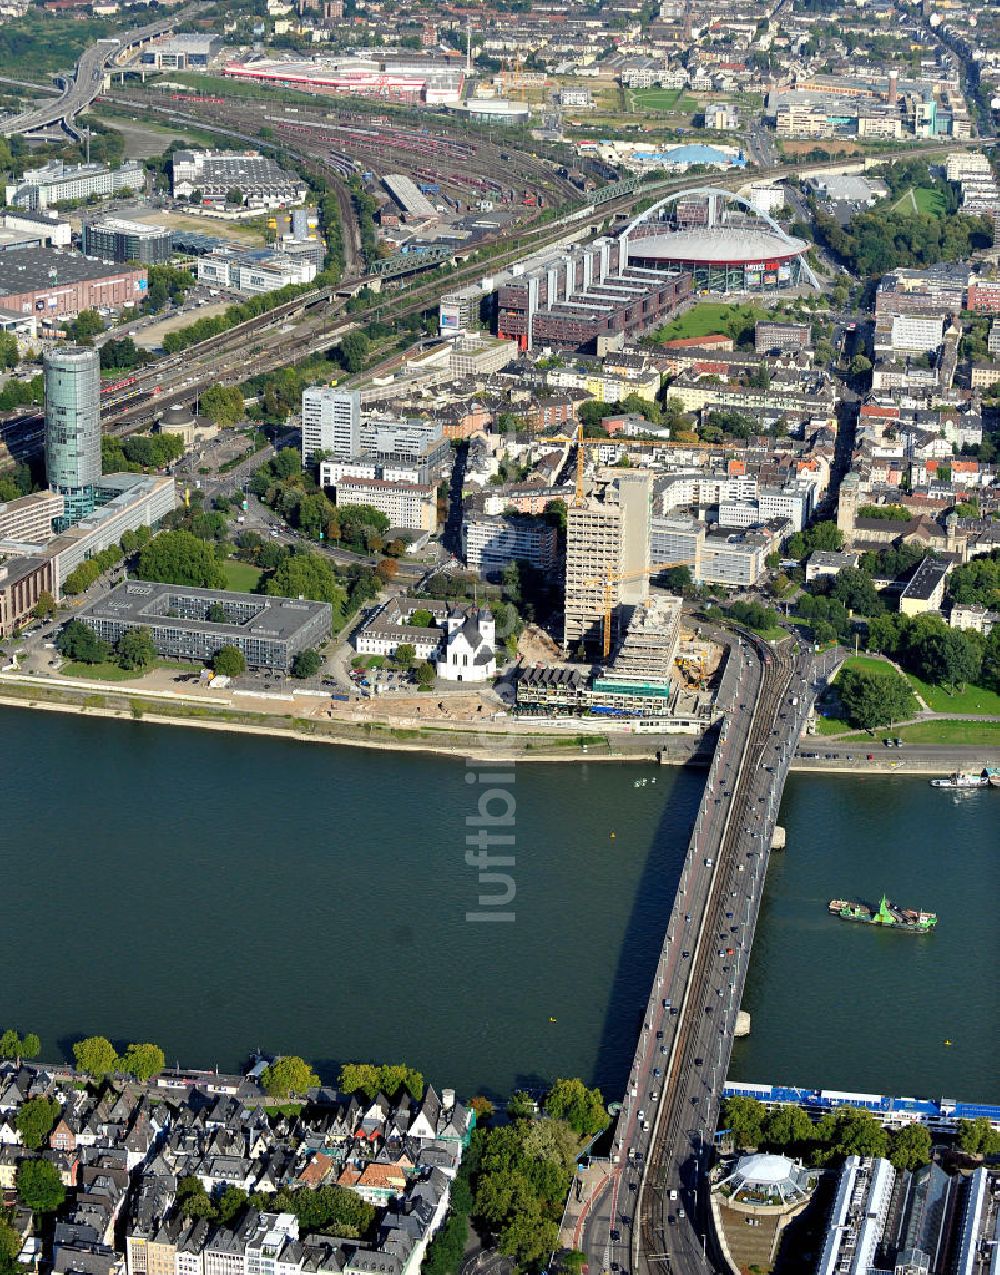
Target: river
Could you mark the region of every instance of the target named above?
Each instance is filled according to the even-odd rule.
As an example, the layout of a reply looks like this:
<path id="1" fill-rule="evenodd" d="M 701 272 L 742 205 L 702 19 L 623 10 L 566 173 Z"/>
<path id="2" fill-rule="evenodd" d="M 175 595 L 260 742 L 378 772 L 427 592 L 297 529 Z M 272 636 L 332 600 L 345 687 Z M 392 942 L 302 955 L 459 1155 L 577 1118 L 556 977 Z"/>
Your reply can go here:
<path id="1" fill-rule="evenodd" d="M 100 1032 L 119 1042 L 154 1040 L 185 1066 L 239 1067 L 254 1048 L 301 1053 L 330 1077 L 345 1060 L 407 1061 L 439 1085 L 503 1095 L 516 1086 L 540 1087 L 557 1075 L 580 1075 L 612 1095 L 620 1094 L 702 784 L 700 772 L 598 763 L 520 765 L 512 781 L 488 781 L 462 761 L 2 708 L 0 750 L 4 779 L 1 1023 L 41 1034 L 45 1057 L 64 1056 L 80 1035 Z M 996 793 L 956 801 L 919 780 L 794 777 L 782 808 L 790 848 L 774 857 L 747 992 L 754 1034 L 738 1046 L 733 1072 L 743 1079 L 993 1098 L 989 1031 L 996 1022 Z M 478 924 L 480 885 L 465 856 L 482 790 L 503 788 L 488 813 L 513 808 L 513 921 Z M 826 917 L 831 894 L 876 894 L 883 886 L 895 900 L 939 911 L 939 931 L 928 938 L 870 932 Z"/>

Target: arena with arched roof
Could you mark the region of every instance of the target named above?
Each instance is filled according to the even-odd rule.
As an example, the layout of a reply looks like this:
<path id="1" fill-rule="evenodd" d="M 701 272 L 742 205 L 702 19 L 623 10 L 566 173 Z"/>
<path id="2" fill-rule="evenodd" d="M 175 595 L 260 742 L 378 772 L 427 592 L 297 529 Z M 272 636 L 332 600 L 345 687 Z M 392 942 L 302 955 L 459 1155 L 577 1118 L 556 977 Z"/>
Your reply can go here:
<path id="1" fill-rule="evenodd" d="M 779 223 L 734 192 L 714 187 L 700 187 L 670 194 L 634 218 L 620 235 L 627 246 L 627 258 L 631 269 L 668 273 L 691 271 L 695 293 L 756 293 L 782 291 L 806 285 L 819 289 L 819 283 L 805 256 L 812 245 L 787 233 Z"/>

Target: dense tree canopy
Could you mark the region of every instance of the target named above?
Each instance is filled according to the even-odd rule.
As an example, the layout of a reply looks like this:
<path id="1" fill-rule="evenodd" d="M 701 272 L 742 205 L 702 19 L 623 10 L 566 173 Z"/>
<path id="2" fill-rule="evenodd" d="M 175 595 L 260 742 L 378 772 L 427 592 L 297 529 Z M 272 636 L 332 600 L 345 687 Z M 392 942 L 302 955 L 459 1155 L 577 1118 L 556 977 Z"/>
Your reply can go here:
<path id="1" fill-rule="evenodd" d="M 96 1080 L 100 1080 L 116 1071 L 119 1065 L 119 1058 L 111 1042 L 102 1036 L 92 1036 L 76 1042 L 73 1046 L 73 1052 L 77 1068 Z"/>
<path id="2" fill-rule="evenodd" d="M 66 1189 L 61 1180 L 58 1169 L 50 1161 L 42 1159 L 24 1159 L 18 1165 L 16 1175 L 17 1193 L 22 1203 L 36 1213 L 54 1212 L 60 1207 L 66 1197 Z"/>
<path id="3" fill-rule="evenodd" d="M 165 1064 L 163 1049 L 153 1043 L 131 1043 L 120 1061 L 120 1069 L 141 1081 L 147 1081 L 162 1071 Z"/>
<path id="4" fill-rule="evenodd" d="M 319 1078 L 302 1058 L 294 1055 L 285 1055 L 263 1070 L 262 1084 L 269 1096 L 284 1098 L 294 1095 L 303 1096 L 308 1089 L 316 1087 L 319 1083 Z"/>
<path id="5" fill-rule="evenodd" d="M 887 665 L 885 672 L 845 667 L 837 679 L 837 690 L 848 720 L 855 727 L 872 731 L 881 726 L 887 726 L 913 716 L 917 710 L 917 705 L 908 681 Z"/>
<path id="6" fill-rule="evenodd" d="M 195 587 L 212 588 L 225 588 L 226 579 L 212 547 L 187 530 L 163 531 L 140 550 L 137 574 L 140 579 Z"/>
<path id="7" fill-rule="evenodd" d="M 588 1089 L 580 1079 L 556 1079 L 544 1102 L 544 1110 L 548 1116 L 566 1121 L 578 1135 L 588 1137 L 597 1134 L 607 1126 L 609 1119 L 601 1093 L 598 1089 Z"/>
<path id="8" fill-rule="evenodd" d="M 347 1094 L 362 1093 L 371 1100 L 380 1092 L 393 1099 L 404 1090 L 416 1099 L 422 1097 L 424 1085 L 422 1073 L 404 1064 L 379 1065 L 362 1063 L 350 1063 L 342 1066 L 338 1079 L 338 1087 Z"/>
<path id="9" fill-rule="evenodd" d="M 60 1105 L 56 1100 L 39 1096 L 29 1099 L 21 1105 L 17 1113 L 15 1124 L 25 1146 L 30 1150 L 38 1149 L 47 1138 L 59 1117 Z"/>

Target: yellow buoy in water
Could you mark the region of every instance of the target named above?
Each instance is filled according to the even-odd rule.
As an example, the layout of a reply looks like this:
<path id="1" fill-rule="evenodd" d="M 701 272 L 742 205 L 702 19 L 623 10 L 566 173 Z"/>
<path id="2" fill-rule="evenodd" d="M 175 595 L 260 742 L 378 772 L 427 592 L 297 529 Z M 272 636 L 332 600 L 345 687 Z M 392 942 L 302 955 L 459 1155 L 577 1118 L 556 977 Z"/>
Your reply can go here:
<path id="1" fill-rule="evenodd" d="M 949 1046 L 949 1048 L 952 1044 L 951 1040 L 947 1039 L 943 1042 L 945 1046 Z"/>
<path id="2" fill-rule="evenodd" d="M 549 1022 L 551 1023 L 555 1023 L 558 1021 L 557 1018 L 549 1016 Z"/>
<path id="3" fill-rule="evenodd" d="M 615 831 L 612 830 L 610 833 L 610 839 L 615 839 L 616 835 Z"/>

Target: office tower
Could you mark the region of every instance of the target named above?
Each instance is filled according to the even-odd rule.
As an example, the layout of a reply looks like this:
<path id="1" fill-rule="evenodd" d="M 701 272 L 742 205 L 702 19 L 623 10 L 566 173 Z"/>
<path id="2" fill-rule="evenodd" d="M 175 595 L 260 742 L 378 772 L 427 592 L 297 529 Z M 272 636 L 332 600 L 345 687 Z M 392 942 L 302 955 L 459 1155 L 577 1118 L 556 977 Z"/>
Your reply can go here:
<path id="1" fill-rule="evenodd" d="M 44 355 L 45 423 L 45 452 L 47 480 L 50 489 L 63 495 L 65 503 L 62 526 L 73 523 L 91 513 L 95 504 L 95 486 L 102 474 L 100 406 L 100 366 L 97 351 L 90 349 L 70 347 Z"/>

